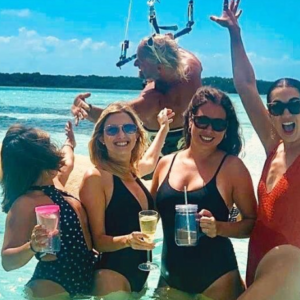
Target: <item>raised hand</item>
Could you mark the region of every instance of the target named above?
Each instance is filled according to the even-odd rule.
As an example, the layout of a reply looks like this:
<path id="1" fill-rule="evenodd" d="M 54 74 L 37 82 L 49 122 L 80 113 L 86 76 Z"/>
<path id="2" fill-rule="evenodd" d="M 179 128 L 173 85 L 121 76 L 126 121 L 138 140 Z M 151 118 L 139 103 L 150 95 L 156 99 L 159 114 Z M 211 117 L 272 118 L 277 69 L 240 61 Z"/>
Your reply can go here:
<path id="1" fill-rule="evenodd" d="M 243 11 L 238 9 L 240 1 L 241 0 L 230 0 L 230 4 L 228 0 L 224 0 L 223 5 L 223 11 L 221 16 L 219 17 L 215 16 L 211 16 L 210 19 L 218 24 L 223 27 L 230 28 L 237 26 L 238 22 L 238 18 L 239 18 L 242 12 Z"/>
<path id="2" fill-rule="evenodd" d="M 75 123 L 76 127 L 78 125 L 80 120 L 86 119 L 88 116 L 88 112 L 90 111 L 90 107 L 86 102 L 86 98 L 90 97 L 91 95 L 90 93 L 86 93 L 84 94 L 79 94 L 74 100 L 73 104 L 71 108 L 71 111 L 75 118 Z"/>
<path id="3" fill-rule="evenodd" d="M 169 109 L 165 108 L 161 110 L 157 116 L 157 120 L 160 125 L 160 127 L 164 125 L 168 126 L 169 129 L 169 124 L 173 122 L 173 118 L 175 114 L 172 109 Z"/>
<path id="4" fill-rule="evenodd" d="M 66 137 L 65 145 L 67 145 L 69 144 L 73 150 L 76 146 L 76 142 L 74 133 L 72 123 L 69 121 L 68 120 L 65 126 L 65 132 L 67 139 Z"/>

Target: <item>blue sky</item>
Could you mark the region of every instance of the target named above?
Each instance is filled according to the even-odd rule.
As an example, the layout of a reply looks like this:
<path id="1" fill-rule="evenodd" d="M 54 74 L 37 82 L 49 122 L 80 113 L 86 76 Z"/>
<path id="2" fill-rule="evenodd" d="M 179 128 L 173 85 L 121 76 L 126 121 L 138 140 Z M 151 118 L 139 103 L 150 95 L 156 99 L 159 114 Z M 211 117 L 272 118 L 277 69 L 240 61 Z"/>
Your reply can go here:
<path id="1" fill-rule="evenodd" d="M 98 0 L 75 0 L 71 1 L 51 0 L 13 0 L 0 3 L 0 72 L 39 72 L 43 74 L 87 75 L 134 76 L 138 73 L 131 62 L 120 70 L 115 65 L 120 54 L 120 43 L 124 40 L 126 22 L 130 0 L 112 0 L 108 1 Z M 245 46 L 259 79 L 272 80 L 281 77 L 291 77 L 300 78 L 300 20 L 299 16 L 300 6 L 300 1 L 290 0 L 281 1 L 259 0 L 241 0 L 241 6 L 243 13 L 240 19 Z M 209 15 L 220 15 L 223 0 L 195 0 L 194 14 L 195 24 L 192 32 L 179 40 L 180 45 L 196 54 L 202 62 L 204 70 L 203 77 L 212 76 L 232 77 L 230 59 L 229 39 L 227 31 L 209 20 Z M 133 55 L 140 39 L 152 33 L 148 21 L 148 8 L 146 0 L 132 0 L 131 20 L 129 24 L 128 37 L 131 43 L 129 53 Z M 187 6 L 188 0 L 162 0 L 156 6 L 157 17 L 161 25 L 176 24 L 181 28 L 185 27 L 187 15 Z"/>

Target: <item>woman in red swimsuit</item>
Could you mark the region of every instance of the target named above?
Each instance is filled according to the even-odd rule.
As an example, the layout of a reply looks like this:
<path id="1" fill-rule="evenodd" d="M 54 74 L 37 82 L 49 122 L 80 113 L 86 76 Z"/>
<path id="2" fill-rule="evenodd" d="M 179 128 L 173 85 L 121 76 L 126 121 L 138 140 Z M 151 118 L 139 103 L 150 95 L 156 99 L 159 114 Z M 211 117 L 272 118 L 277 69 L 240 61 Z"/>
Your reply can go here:
<path id="1" fill-rule="evenodd" d="M 258 199 L 259 203 L 257 220 L 250 239 L 246 280 L 249 287 L 249 293 L 257 288 L 257 279 L 261 279 L 261 272 L 270 282 L 264 284 L 264 288 L 257 290 L 258 296 L 252 295 L 252 299 L 300 299 L 300 285 L 296 284 L 300 276 L 298 264 L 299 260 L 300 237 L 299 233 L 300 223 L 300 201 L 299 197 L 300 167 L 300 81 L 288 78 L 279 79 L 272 84 L 267 95 L 267 110 L 264 105 L 257 90 L 255 75 L 244 48 L 237 19 L 241 13 L 238 9 L 239 1 L 231 1 L 225 0 L 222 17 L 211 17 L 211 19 L 229 30 L 231 42 L 232 60 L 235 86 L 253 126 L 259 137 L 265 150 L 267 157 L 258 187 Z M 272 250 L 268 263 L 266 255 L 273 248 L 278 250 Z M 267 269 L 261 267 L 267 262 Z M 246 295 L 241 299 L 248 299 Z M 289 284 L 288 288 L 282 288 Z M 293 245 L 280 247 L 282 245 Z M 269 267 L 270 272 L 266 271 Z"/>

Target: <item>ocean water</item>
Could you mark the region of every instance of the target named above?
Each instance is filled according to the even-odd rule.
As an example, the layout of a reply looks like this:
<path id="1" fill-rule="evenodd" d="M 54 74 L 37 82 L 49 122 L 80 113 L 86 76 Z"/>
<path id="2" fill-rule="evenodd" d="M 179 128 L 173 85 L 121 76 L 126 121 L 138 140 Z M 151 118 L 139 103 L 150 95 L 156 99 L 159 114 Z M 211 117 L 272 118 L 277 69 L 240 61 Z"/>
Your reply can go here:
<path id="1" fill-rule="evenodd" d="M 0 142 L 1 142 L 9 126 L 15 123 L 22 123 L 32 126 L 38 127 L 49 132 L 51 136 L 60 146 L 65 141 L 64 131 L 64 127 L 67 120 L 71 120 L 72 116 L 70 112 L 70 107 L 74 97 L 79 93 L 88 92 L 84 90 L 70 89 L 43 89 L 21 88 L 0 88 Z M 249 170 L 256 190 L 265 157 L 264 151 L 258 139 L 240 102 L 238 95 L 232 94 L 230 96 L 235 106 L 242 129 L 244 140 L 244 148 L 242 159 Z M 22 299 L 22 293 L 24 284 L 28 281 L 32 274 L 37 260 L 33 258 L 27 265 L 17 270 L 5 272 L 0 265 L 0 299 L 11 300 Z M 117 101 L 125 101 L 135 98 L 139 93 L 138 91 L 102 90 L 87 90 L 92 93 L 89 103 L 103 107 L 112 102 Z M 75 133 L 77 144 L 75 152 L 77 154 L 88 155 L 87 145 L 94 125 L 86 121 L 75 127 Z M 247 259 L 247 255 L 248 239 L 232 239 L 234 246 L 241 274 L 244 279 Z M 148 281 L 148 288 L 145 295 L 141 299 L 151 299 L 159 277 L 159 269 L 151 272 Z M 156 247 L 154 251 L 154 260 L 160 265 L 160 256 L 163 236 L 160 223 L 155 237 Z M 3 240 L 6 215 L 0 211 L 0 244 L 2 245 Z"/>

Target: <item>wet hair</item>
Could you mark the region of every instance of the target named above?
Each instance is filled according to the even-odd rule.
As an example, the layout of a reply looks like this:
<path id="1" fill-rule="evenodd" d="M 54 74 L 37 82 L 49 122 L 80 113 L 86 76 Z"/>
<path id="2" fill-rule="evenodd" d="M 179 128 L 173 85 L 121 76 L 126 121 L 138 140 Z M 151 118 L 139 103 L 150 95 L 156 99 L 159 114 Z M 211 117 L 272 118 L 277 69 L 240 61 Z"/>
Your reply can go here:
<path id="1" fill-rule="evenodd" d="M 299 93 L 300 95 L 300 81 L 297 80 L 292 78 L 282 78 L 275 81 L 275 82 L 271 84 L 267 93 L 267 103 L 268 103 L 272 102 L 271 97 L 271 93 L 277 88 L 286 88 L 290 87 L 296 89 Z"/>
<path id="2" fill-rule="evenodd" d="M 187 80 L 187 76 L 185 73 L 185 67 L 182 60 L 181 53 L 178 49 L 177 43 L 174 39 L 167 35 L 155 34 L 154 36 L 150 37 L 153 41 L 153 47 L 155 48 L 155 52 L 148 44 L 149 38 L 145 38 L 141 42 L 139 47 L 142 52 L 143 57 L 146 57 L 146 60 L 154 64 L 161 64 L 167 69 L 174 73 L 178 76 L 179 80 Z"/>
<path id="3" fill-rule="evenodd" d="M 146 134 L 141 121 L 135 112 L 128 104 L 119 102 L 117 103 L 112 103 L 103 111 L 96 124 L 93 132 L 92 137 L 89 143 L 89 150 L 91 162 L 95 165 L 123 179 L 127 179 L 131 178 L 130 174 L 137 176 L 139 175 L 138 168 L 138 162 L 142 157 L 145 151 L 148 146 Z M 106 146 L 99 140 L 103 139 L 105 123 L 110 116 L 119 113 L 125 113 L 129 115 L 135 125 L 137 125 L 137 140 L 135 146 L 132 151 L 129 168 L 123 165 L 119 162 L 112 159 L 109 155 Z"/>
<path id="4" fill-rule="evenodd" d="M 37 181 L 44 171 L 58 171 L 63 165 L 63 155 L 53 143 L 51 143 L 49 136 L 46 132 L 38 129 L 24 126 L 25 125 L 15 124 L 9 128 L 3 140 L 1 154 L 1 170 L 2 172 L 1 185 L 3 192 L 2 210 L 6 213 L 8 212 L 17 198 L 26 193 L 33 184 Z"/>
<path id="5" fill-rule="evenodd" d="M 222 91 L 212 87 L 207 86 L 203 86 L 197 90 L 189 104 L 188 108 L 184 113 L 184 133 L 186 148 L 190 147 L 191 141 L 191 133 L 189 127 L 192 115 L 196 115 L 198 111 L 199 107 L 204 105 L 210 101 L 215 104 L 219 105 L 225 110 L 226 114 L 226 120 L 228 121 L 228 125 L 223 139 L 217 147 L 219 149 L 229 154 L 237 156 L 240 152 L 242 148 L 242 142 L 241 131 L 238 119 L 235 110 L 231 101 L 229 97 Z"/>

